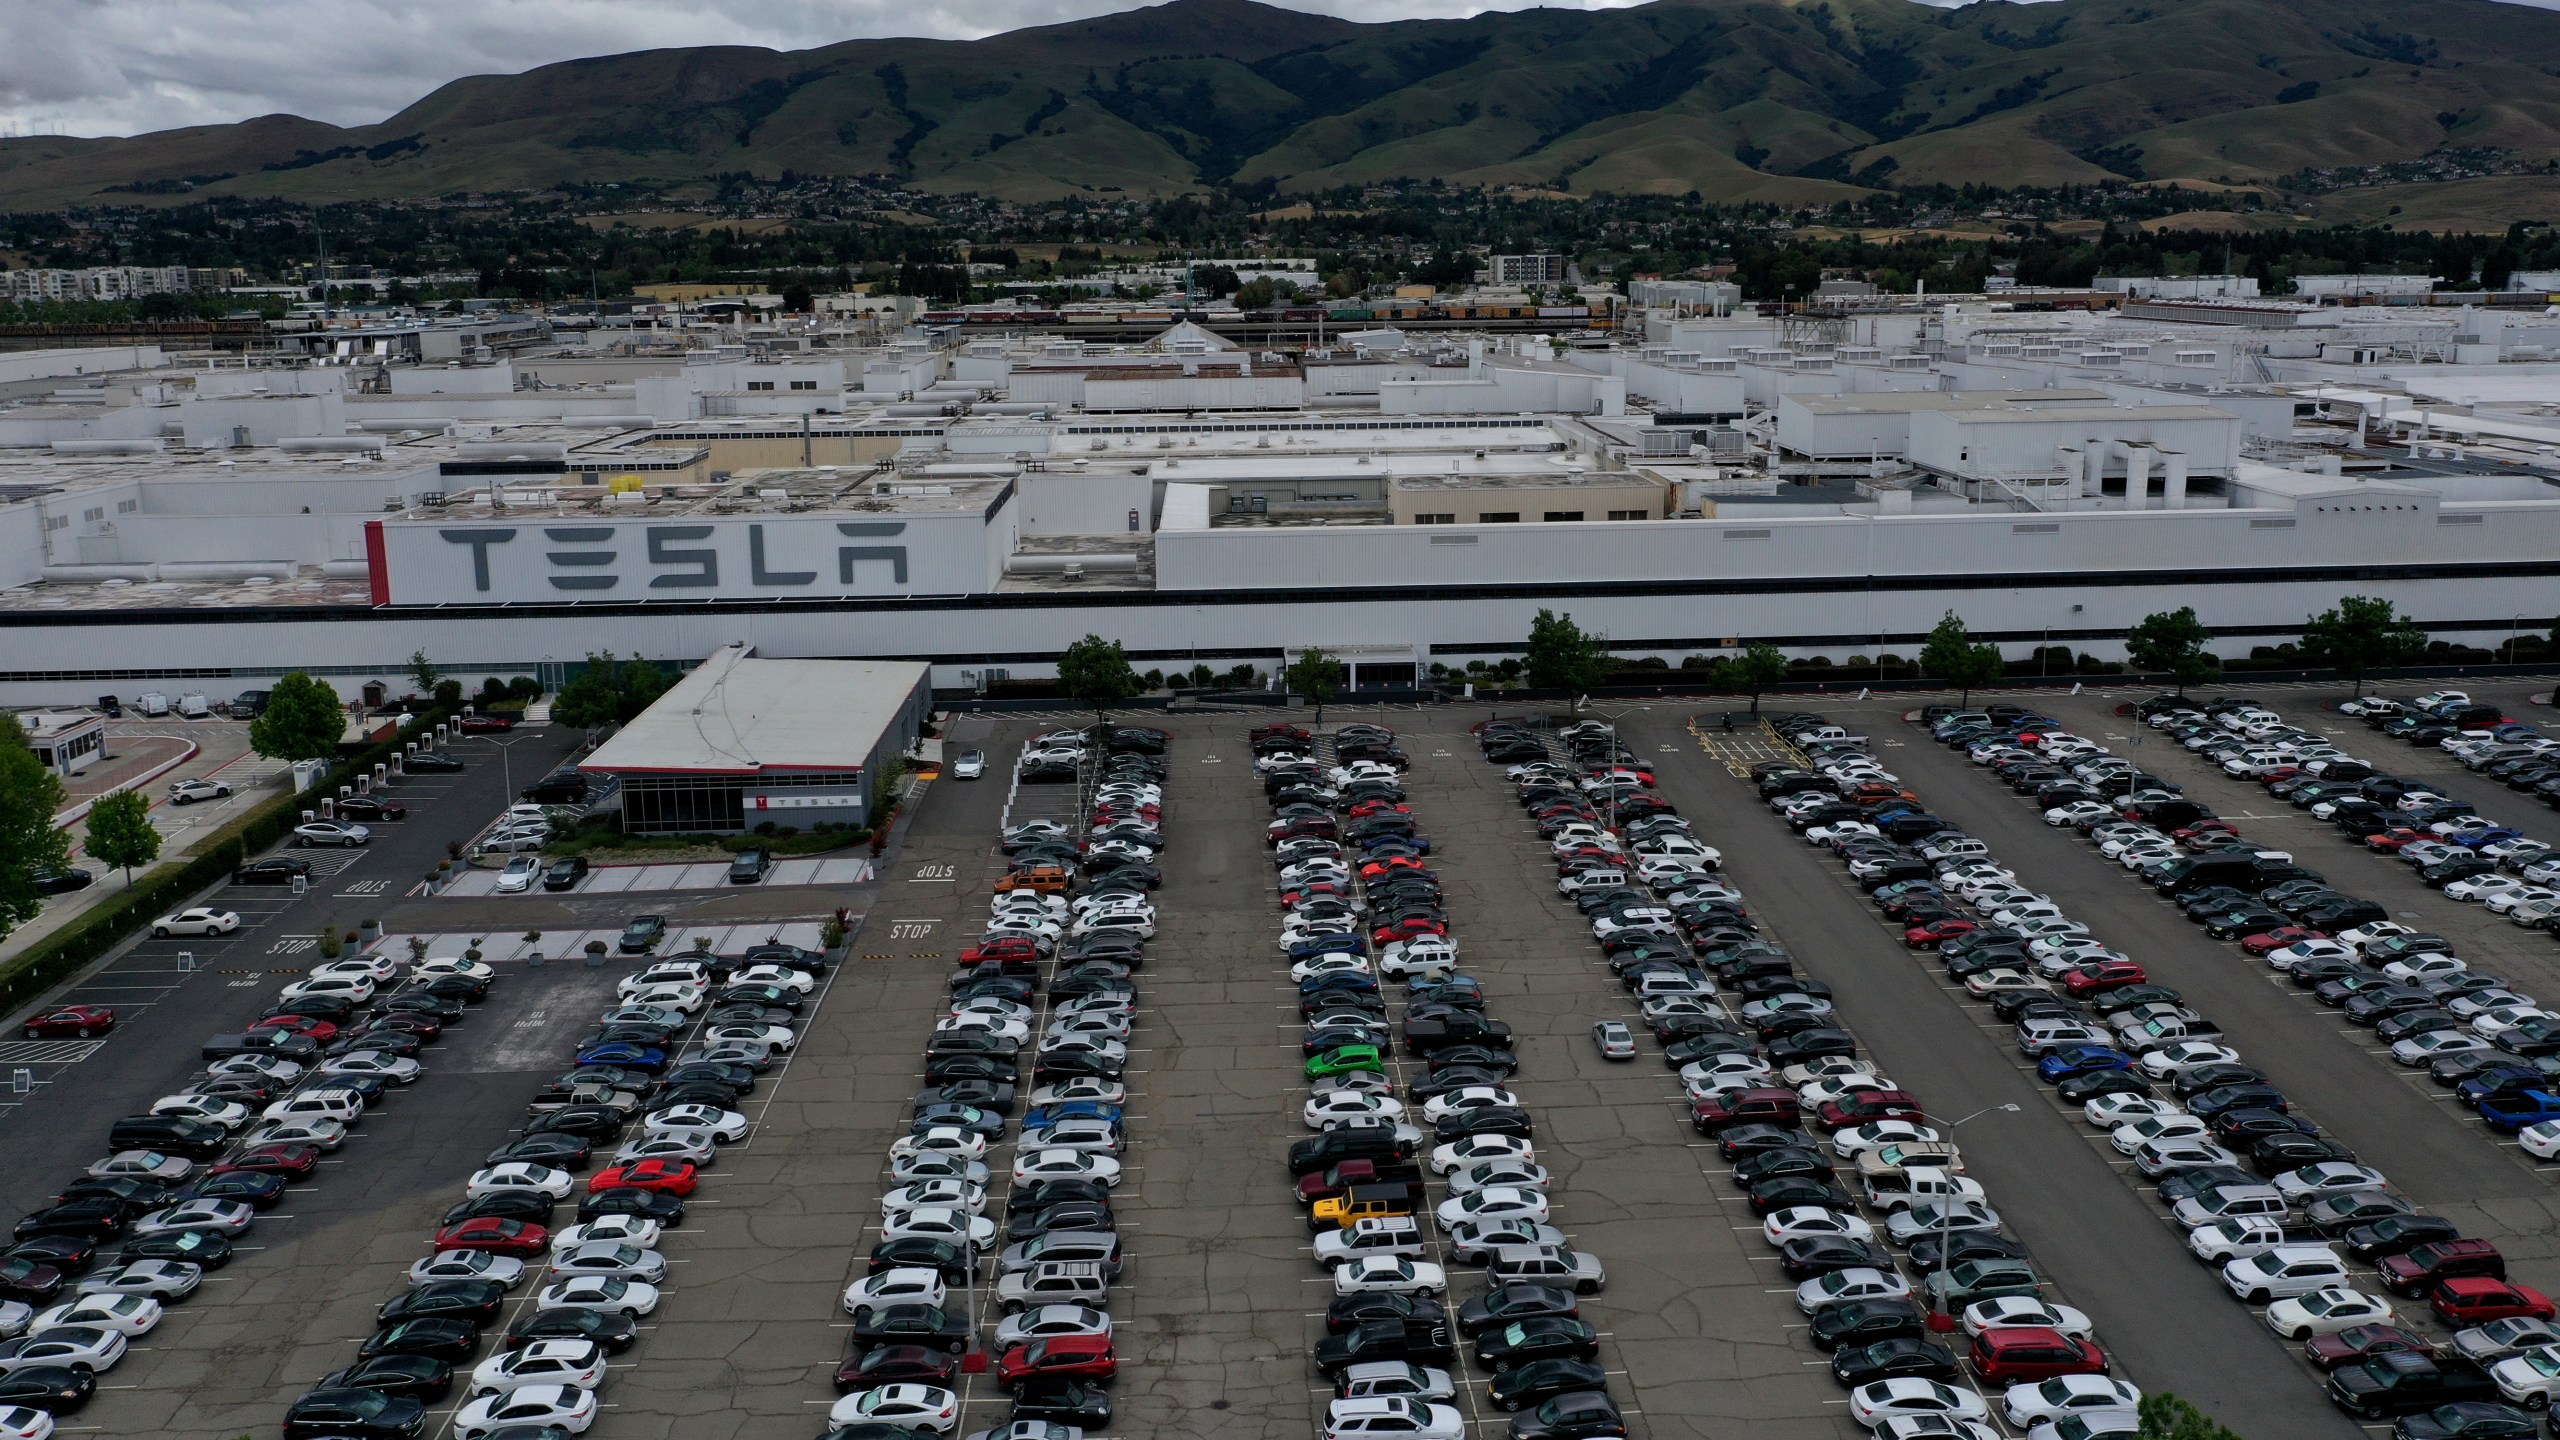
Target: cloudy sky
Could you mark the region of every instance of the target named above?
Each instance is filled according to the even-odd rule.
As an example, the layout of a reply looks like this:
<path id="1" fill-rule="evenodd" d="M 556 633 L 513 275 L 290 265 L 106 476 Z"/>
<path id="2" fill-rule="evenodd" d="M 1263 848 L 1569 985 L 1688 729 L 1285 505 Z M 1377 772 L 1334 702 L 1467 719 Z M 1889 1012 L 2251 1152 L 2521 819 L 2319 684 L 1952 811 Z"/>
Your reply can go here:
<path id="1" fill-rule="evenodd" d="M 289 112 L 341 124 L 378 121 L 444 81 L 475 73 L 511 72 L 575 57 L 661 47 L 731 44 L 802 48 L 865 36 L 906 35 L 963 38 L 1134 7 L 1131 0 L 431 0 L 14 0 L 0 57 L 0 136 L 40 134 L 112 135 Z M 1363 19 L 1454 16 L 1527 6 L 1535 0 L 1281 0 L 1293 8 Z M 1547 0 L 1566 8 L 1610 8 L 1637 0 Z M 2559 9 L 2560 0 L 2525 0 Z"/>

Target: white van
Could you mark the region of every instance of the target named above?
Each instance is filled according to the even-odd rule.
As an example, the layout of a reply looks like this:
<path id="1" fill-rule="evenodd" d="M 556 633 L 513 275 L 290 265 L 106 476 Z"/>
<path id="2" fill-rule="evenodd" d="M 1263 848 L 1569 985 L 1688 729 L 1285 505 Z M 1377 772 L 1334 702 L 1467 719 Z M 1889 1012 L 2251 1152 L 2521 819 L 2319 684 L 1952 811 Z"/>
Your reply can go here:
<path id="1" fill-rule="evenodd" d="M 181 696 L 176 705 L 176 712 L 181 718 L 196 719 L 209 718 L 213 712 L 207 697 L 201 694 L 189 693 Z"/>

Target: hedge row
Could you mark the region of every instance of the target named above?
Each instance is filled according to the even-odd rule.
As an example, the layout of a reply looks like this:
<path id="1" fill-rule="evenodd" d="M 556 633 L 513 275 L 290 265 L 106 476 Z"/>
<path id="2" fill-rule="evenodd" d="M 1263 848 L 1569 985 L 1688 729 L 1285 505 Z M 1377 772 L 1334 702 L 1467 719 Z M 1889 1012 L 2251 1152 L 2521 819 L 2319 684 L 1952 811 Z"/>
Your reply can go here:
<path id="1" fill-rule="evenodd" d="M 0 1009 L 13 1009 L 108 953 L 162 914 L 228 877 L 243 860 L 281 839 L 299 824 L 304 795 L 286 794 L 249 812 L 206 839 L 201 853 L 178 866 L 152 871 L 125 894 L 96 906 L 62 930 L 0 968 Z M 345 760 L 322 779 L 318 793 L 329 794 L 397 754 L 405 739 L 396 737 Z M 431 729 L 443 712 L 423 712 L 404 735 Z"/>

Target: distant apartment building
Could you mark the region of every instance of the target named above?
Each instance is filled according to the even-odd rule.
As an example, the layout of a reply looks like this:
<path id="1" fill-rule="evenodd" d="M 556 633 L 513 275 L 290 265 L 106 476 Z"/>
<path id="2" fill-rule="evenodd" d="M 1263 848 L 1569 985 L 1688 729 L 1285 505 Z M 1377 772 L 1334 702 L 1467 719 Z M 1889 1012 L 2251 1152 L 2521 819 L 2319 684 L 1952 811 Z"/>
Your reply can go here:
<path id="1" fill-rule="evenodd" d="M 1497 255 L 1492 258 L 1491 284 L 1495 286 L 1541 286 L 1560 285 L 1566 281 L 1566 258 L 1559 254 L 1532 254 L 1528 255 Z"/>
<path id="2" fill-rule="evenodd" d="M 189 293 L 194 287 L 195 271 L 181 267 L 94 267 L 82 269 L 25 269 L 0 272 L 0 298 L 15 302 L 125 300 L 156 293 Z"/>

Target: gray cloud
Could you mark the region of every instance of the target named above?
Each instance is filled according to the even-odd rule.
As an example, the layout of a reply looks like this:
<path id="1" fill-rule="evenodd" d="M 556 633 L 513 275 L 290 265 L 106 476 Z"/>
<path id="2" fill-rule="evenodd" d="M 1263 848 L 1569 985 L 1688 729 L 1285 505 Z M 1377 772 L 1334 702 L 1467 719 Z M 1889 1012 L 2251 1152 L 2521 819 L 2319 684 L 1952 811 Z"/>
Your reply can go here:
<path id="1" fill-rule="evenodd" d="M 0 135 L 109 135 L 228 122 L 281 111 L 346 125 L 378 121 L 442 83 L 471 74 L 512 72 L 582 56 L 677 46 L 744 45 L 796 50 L 869 35 L 967 38 L 1131 8 L 1130 0 L 206 0 L 20 0 L 9 9 L 9 43 L 0 49 Z M 1541 3 L 1523 0 L 1287 0 L 1293 8 L 1359 19 L 1450 17 Z M 1573 9 L 1618 8 L 1639 0 L 1542 0 Z M 2560 0 L 2522 0 L 2559 9 Z"/>

